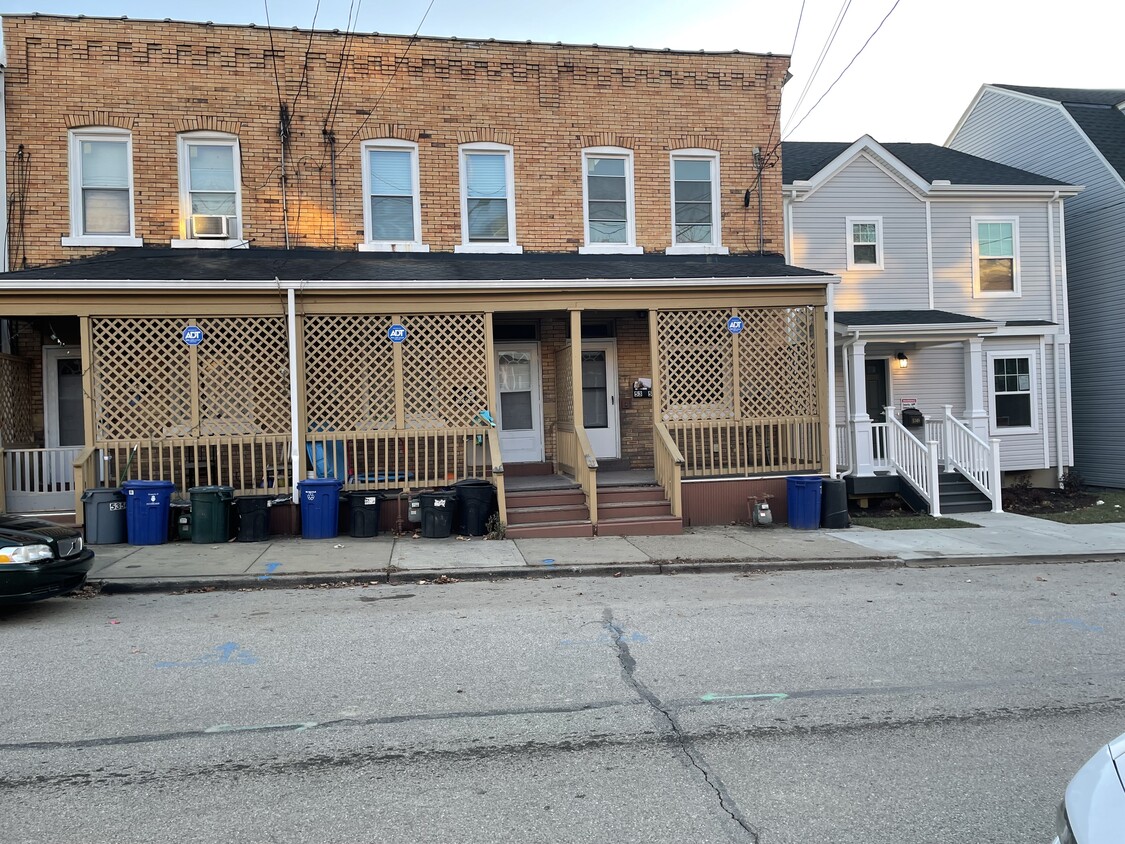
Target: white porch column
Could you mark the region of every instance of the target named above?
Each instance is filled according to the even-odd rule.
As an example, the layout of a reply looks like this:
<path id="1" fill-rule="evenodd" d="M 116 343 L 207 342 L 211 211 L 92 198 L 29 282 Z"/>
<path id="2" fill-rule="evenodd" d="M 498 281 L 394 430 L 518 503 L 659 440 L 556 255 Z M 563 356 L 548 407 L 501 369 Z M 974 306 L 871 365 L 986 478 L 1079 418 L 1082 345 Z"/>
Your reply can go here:
<path id="1" fill-rule="evenodd" d="M 853 442 L 853 446 L 855 458 L 854 473 L 859 476 L 871 476 L 875 474 L 873 459 L 872 434 L 872 421 L 867 412 L 865 358 L 865 342 L 857 340 L 846 350 L 850 357 L 849 364 L 849 377 L 851 381 L 851 405 L 847 410 Z"/>
<path id="2" fill-rule="evenodd" d="M 986 442 L 989 438 L 989 413 L 985 403 L 984 380 L 984 368 L 981 338 L 969 338 L 964 342 L 965 424 L 979 437 Z"/>

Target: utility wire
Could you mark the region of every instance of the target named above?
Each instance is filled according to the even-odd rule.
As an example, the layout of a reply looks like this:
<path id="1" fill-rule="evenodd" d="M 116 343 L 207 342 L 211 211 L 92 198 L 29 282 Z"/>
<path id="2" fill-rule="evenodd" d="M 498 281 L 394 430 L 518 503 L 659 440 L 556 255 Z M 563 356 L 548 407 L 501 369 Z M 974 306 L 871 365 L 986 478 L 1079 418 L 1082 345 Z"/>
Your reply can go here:
<path id="1" fill-rule="evenodd" d="M 319 12 L 320 0 L 317 1 L 310 28 L 309 35 L 303 62 L 301 78 L 294 96 L 292 104 L 290 107 L 290 113 L 295 114 L 297 102 L 307 81 L 308 64 L 315 31 L 316 22 Z"/>
<path id="2" fill-rule="evenodd" d="M 765 166 L 772 166 L 769 162 L 777 147 L 773 142 L 775 133 L 779 127 L 780 121 L 780 94 L 779 97 L 777 119 L 771 121 L 770 133 L 764 148 L 764 152 L 755 166 L 760 166 L 762 162 L 766 162 Z M 790 65 L 792 65 L 792 60 L 795 50 L 799 34 L 805 8 L 806 0 L 802 0 L 793 40 L 790 52 Z"/>
<path id="3" fill-rule="evenodd" d="M 284 106 L 284 102 L 281 91 L 276 58 L 276 51 L 273 38 L 272 26 L 270 22 L 268 7 L 268 0 L 263 0 L 270 43 L 270 49 L 278 101 L 279 108 Z"/>
<path id="4" fill-rule="evenodd" d="M 808 77 L 793 111 L 794 116 L 799 111 L 815 80 L 836 38 L 853 0 L 844 0 L 836 19 L 811 72 Z M 783 127 L 782 135 L 786 134 Z"/>
<path id="5" fill-rule="evenodd" d="M 333 132 L 335 119 L 343 93 L 344 85 L 346 80 L 345 71 L 349 55 L 349 42 L 359 18 L 363 0 L 359 0 L 359 7 L 353 0 L 349 6 L 348 20 L 335 79 L 333 85 L 323 127 L 326 134 Z"/>
<path id="6" fill-rule="evenodd" d="M 360 125 L 345 144 L 340 148 L 341 152 L 347 148 L 360 134 L 375 111 L 378 107 L 404 61 L 410 49 L 418 38 L 420 31 L 434 4 L 435 0 L 431 0 L 416 29 L 402 53 L 397 59 L 390 78 L 384 86 L 372 108 L 366 113 Z"/>
<path id="7" fill-rule="evenodd" d="M 813 112 L 831 91 L 859 57 L 899 5 L 902 0 L 895 0 L 893 5 L 864 43 L 836 78 L 825 91 L 788 134 L 792 134 Z"/>

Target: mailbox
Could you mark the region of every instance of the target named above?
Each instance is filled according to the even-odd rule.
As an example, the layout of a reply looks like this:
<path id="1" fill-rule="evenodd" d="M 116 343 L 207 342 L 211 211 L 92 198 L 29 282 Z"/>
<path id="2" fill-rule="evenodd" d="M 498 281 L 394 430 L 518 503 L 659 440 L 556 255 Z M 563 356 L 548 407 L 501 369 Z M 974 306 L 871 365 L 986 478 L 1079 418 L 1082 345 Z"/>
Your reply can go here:
<path id="1" fill-rule="evenodd" d="M 909 429 L 924 429 L 925 425 L 925 418 L 921 411 L 913 407 L 907 407 L 902 410 L 901 415 L 902 424 Z"/>

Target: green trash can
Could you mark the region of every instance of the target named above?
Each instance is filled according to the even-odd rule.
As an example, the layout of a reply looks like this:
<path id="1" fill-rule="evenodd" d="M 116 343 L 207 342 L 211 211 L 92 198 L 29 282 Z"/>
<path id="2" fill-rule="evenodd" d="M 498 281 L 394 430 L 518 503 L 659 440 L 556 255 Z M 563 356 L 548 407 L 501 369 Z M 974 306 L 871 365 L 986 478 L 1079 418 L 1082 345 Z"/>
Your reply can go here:
<path id="1" fill-rule="evenodd" d="M 193 543 L 225 543 L 230 537 L 230 516 L 234 494 L 233 486 L 204 486 L 191 488 L 189 492 L 191 501 L 191 539 Z"/>

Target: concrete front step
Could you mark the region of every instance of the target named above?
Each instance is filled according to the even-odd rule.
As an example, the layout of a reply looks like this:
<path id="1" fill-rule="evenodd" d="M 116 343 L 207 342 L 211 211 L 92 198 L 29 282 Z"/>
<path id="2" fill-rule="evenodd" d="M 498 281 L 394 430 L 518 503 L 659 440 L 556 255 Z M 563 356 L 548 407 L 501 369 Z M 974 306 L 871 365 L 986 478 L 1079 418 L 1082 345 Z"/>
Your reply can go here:
<path id="1" fill-rule="evenodd" d="M 505 535 L 506 539 L 594 537 L 594 531 L 592 523 L 588 520 L 581 521 L 567 521 L 545 522 L 530 524 L 507 525 Z"/>
<path id="2" fill-rule="evenodd" d="M 675 517 L 647 517 L 617 518 L 604 521 L 599 519 L 597 530 L 597 536 L 638 536 L 679 535 L 683 533 L 682 520 Z"/>
<path id="3" fill-rule="evenodd" d="M 507 507 L 508 522 L 509 526 L 551 522 L 588 521 L 588 509 L 584 503 L 557 505 L 556 504 L 528 507 Z"/>
<path id="4" fill-rule="evenodd" d="M 672 517 L 670 504 L 662 499 L 655 501 L 642 500 L 632 501 L 610 502 L 604 503 L 599 493 L 598 510 L 598 516 L 599 524 L 607 520 L 637 517 Z"/>

